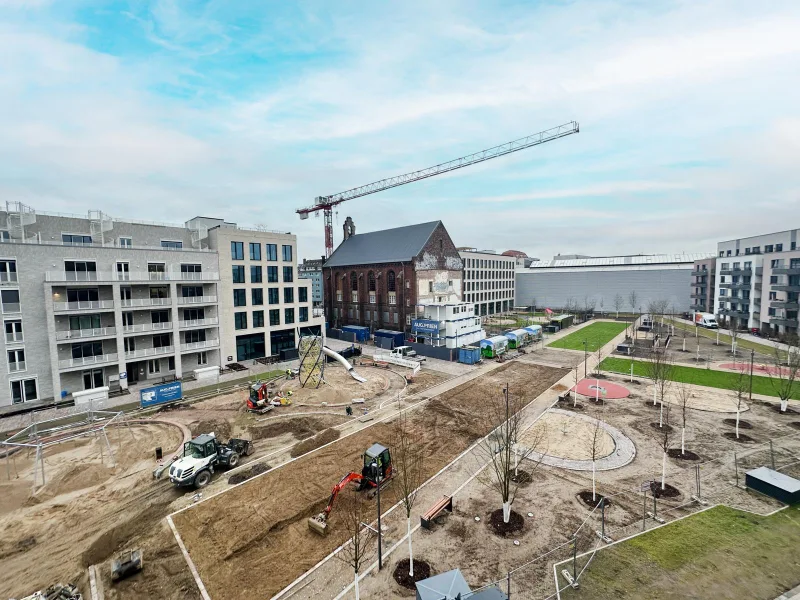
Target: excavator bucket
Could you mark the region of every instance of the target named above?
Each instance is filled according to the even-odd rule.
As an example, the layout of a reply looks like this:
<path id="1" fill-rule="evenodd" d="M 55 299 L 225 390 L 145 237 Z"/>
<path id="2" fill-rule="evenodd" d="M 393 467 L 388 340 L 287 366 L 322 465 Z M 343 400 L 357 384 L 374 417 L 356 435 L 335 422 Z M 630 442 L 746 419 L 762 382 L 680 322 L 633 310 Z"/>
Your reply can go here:
<path id="1" fill-rule="evenodd" d="M 324 512 L 309 518 L 308 521 L 308 525 L 311 530 L 320 535 L 325 535 L 327 531 L 327 520 Z"/>

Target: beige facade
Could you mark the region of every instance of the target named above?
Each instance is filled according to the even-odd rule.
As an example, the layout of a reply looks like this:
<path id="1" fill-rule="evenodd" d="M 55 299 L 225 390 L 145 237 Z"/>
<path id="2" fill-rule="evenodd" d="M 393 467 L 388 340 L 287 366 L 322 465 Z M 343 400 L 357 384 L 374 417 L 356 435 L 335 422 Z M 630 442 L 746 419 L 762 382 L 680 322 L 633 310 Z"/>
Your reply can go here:
<path id="1" fill-rule="evenodd" d="M 513 309 L 515 300 L 515 268 L 517 264 L 517 257 L 499 254 L 485 251 L 469 250 L 461 250 L 459 253 L 464 264 L 463 268 L 464 290 L 463 298 L 465 302 L 471 302 L 475 307 L 475 315 L 482 316 L 508 312 Z"/>

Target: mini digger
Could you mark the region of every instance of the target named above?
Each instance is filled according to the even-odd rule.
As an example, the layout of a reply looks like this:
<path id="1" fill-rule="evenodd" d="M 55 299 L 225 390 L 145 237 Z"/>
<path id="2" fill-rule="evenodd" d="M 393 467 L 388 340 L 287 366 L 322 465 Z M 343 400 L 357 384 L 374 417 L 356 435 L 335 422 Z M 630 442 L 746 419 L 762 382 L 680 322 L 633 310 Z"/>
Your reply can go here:
<path id="1" fill-rule="evenodd" d="M 327 505 L 323 511 L 308 519 L 308 525 L 311 530 L 320 535 L 325 535 L 327 531 L 328 520 L 337 496 L 347 485 L 352 483 L 358 491 L 367 490 L 370 498 L 378 491 L 378 487 L 383 488 L 391 482 L 394 473 L 389 449 L 378 443 L 374 443 L 363 455 L 363 465 L 361 473 L 351 472 L 344 476 L 333 488 Z"/>

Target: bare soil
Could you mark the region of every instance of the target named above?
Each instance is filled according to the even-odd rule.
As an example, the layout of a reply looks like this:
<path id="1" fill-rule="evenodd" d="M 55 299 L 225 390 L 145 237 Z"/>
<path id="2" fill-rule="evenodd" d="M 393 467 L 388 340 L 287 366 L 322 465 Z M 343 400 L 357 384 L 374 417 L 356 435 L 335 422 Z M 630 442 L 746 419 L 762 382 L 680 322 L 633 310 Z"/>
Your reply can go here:
<path id="1" fill-rule="evenodd" d="M 733 441 L 739 443 L 753 443 L 757 441 L 753 438 L 741 432 L 737 438 L 736 432 L 725 432 L 723 435 L 725 438 Z"/>
<path id="2" fill-rule="evenodd" d="M 740 420 L 738 424 L 740 429 L 746 429 L 748 430 L 753 428 L 753 425 L 749 422 L 744 420 Z M 736 419 L 728 418 L 723 420 L 723 424 L 734 427 L 736 426 Z"/>
<path id="3" fill-rule="evenodd" d="M 525 522 L 523 516 L 511 509 L 508 523 L 504 522 L 503 515 L 503 509 L 501 508 L 491 512 L 487 521 L 492 532 L 499 536 L 504 537 L 514 534 L 523 530 Z"/>
<path id="4" fill-rule="evenodd" d="M 253 477 L 269 470 L 270 466 L 265 463 L 255 463 L 250 467 L 231 475 L 228 479 L 229 484 L 233 485 L 241 483 Z"/>
<path id="5" fill-rule="evenodd" d="M 595 492 L 594 499 L 591 490 L 583 490 L 577 494 L 578 499 L 584 504 L 591 509 L 593 509 L 598 506 L 602 499 L 605 498 L 605 507 L 608 508 L 612 505 L 612 501 L 601 494 Z"/>
<path id="6" fill-rule="evenodd" d="M 317 434 L 313 437 L 297 444 L 292 449 L 290 453 L 291 457 L 297 457 L 316 449 L 339 438 L 341 433 L 338 429 L 328 428 Z"/>
<path id="7" fill-rule="evenodd" d="M 386 442 L 391 436 L 391 424 L 379 423 L 264 475 L 251 480 L 229 492 L 215 497 L 175 516 L 174 520 L 210 594 L 217 600 L 251 595 L 272 596 L 323 558 L 344 541 L 346 535 L 343 523 L 332 513 L 327 537 L 321 538 L 308 530 L 306 519 L 323 508 L 332 487 L 348 470 L 360 469 L 362 452 L 374 442 Z M 514 362 L 497 369 L 480 378 L 446 392 L 409 414 L 410 431 L 426 454 L 425 469 L 427 477 L 437 472 L 472 443 L 487 433 L 489 426 L 480 408 L 490 394 L 499 394 L 506 382 L 529 402 L 566 374 L 565 370 L 522 364 Z M 253 569 L 254 564 L 271 564 L 273 558 L 290 555 L 292 560 L 283 562 L 280 569 Z"/>
<path id="8" fill-rule="evenodd" d="M 426 579 L 431 576 L 431 567 L 426 561 L 418 559 L 414 559 L 414 571 L 413 578 L 410 574 L 410 560 L 406 558 L 399 560 L 393 572 L 393 578 L 401 587 L 411 590 L 416 590 L 416 582 Z"/>
<path id="9" fill-rule="evenodd" d="M 689 450 L 686 450 L 682 453 L 680 448 L 670 448 L 667 453 L 670 458 L 682 460 L 695 461 L 700 459 L 699 455 Z"/>

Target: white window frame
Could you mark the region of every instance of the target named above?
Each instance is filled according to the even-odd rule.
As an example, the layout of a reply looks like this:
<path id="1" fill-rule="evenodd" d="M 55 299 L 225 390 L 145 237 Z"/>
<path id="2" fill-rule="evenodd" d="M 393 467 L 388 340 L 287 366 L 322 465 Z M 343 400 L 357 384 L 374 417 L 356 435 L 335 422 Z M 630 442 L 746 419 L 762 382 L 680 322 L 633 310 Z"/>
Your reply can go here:
<path id="1" fill-rule="evenodd" d="M 13 397 L 13 387 L 12 387 L 15 382 L 21 382 L 21 391 L 22 399 L 20 403 L 24 403 L 30 400 L 25 397 L 25 389 L 24 382 L 30 380 L 34 380 L 36 385 L 36 393 L 37 397 L 33 400 L 38 400 L 40 395 L 38 387 L 38 376 L 34 375 L 35 376 L 27 377 L 17 378 L 9 380 L 9 387 L 10 397 L 13 405 L 14 402 Z"/>
<path id="2" fill-rule="evenodd" d="M 23 373 L 27 371 L 27 363 L 25 357 L 25 348 L 13 348 L 6 350 L 7 366 L 9 373 Z M 23 360 L 21 361 L 17 360 L 12 363 L 9 358 L 8 353 L 14 353 L 16 359 L 20 351 L 23 355 Z M 23 368 L 18 368 L 12 369 L 12 364 L 18 365 L 21 363 L 23 364 Z"/>
<path id="3" fill-rule="evenodd" d="M 21 314 L 21 296 L 18 289 L 13 288 L 9 290 L 0 290 L 0 311 L 4 314 Z M 19 308 L 16 310 L 6 310 L 6 304 L 2 300 L 2 291 L 17 291 L 19 296 L 19 300 L 16 304 Z"/>
<path id="4" fill-rule="evenodd" d="M 179 249 L 183 249 L 183 240 L 165 239 L 161 239 L 160 242 L 160 247 L 169 250 Z M 180 244 L 180 247 L 178 248 L 167 246 L 163 246 L 164 241 L 165 242 L 173 244 Z"/>
<path id="5" fill-rule="evenodd" d="M 79 246 L 77 247 L 86 246 L 90 246 L 94 244 L 94 238 L 91 233 L 72 232 L 68 231 L 62 231 L 60 234 L 61 240 L 61 244 L 67 246 Z M 77 236 L 88 237 L 92 240 L 89 244 L 83 243 L 77 244 L 73 243 L 63 242 L 63 235 Z"/>
<path id="6" fill-rule="evenodd" d="M 4 327 L 4 332 L 5 340 L 6 344 L 18 344 L 24 342 L 24 330 L 23 319 L 19 318 L 15 319 L 3 319 Z M 18 322 L 20 323 L 20 339 L 8 340 L 8 334 L 6 331 L 6 323 L 16 323 Z M 16 332 L 15 335 L 16 338 Z"/>
<path id="7" fill-rule="evenodd" d="M 117 281 L 130 281 L 130 261 L 115 261 L 115 276 Z M 120 265 L 127 265 L 127 270 L 120 271 Z"/>
<path id="8" fill-rule="evenodd" d="M 128 248 L 132 247 L 132 237 L 126 236 L 120 236 L 118 239 L 118 246 L 124 248 Z M 124 240 L 128 243 L 124 243 L 123 241 Z"/>
<path id="9" fill-rule="evenodd" d="M 103 368 L 97 368 L 85 370 L 81 372 L 82 380 L 88 373 L 92 379 L 92 383 L 93 387 L 91 388 L 85 388 L 85 380 L 83 381 L 84 389 L 94 389 L 94 374 L 99 371 L 101 375 L 102 379 L 102 383 L 100 387 L 103 387 L 105 384 L 105 376 Z"/>
<path id="10" fill-rule="evenodd" d="M 153 375 L 161 373 L 161 363 L 160 359 L 149 359 L 148 362 L 148 374 Z"/>
<path id="11" fill-rule="evenodd" d="M 17 269 L 17 261 L 16 257 L 0 257 L 0 261 L 4 262 L 9 263 L 13 262 L 15 266 L 15 270 L 12 278 L 12 271 L 0 271 L 0 280 L 6 283 L 11 285 L 18 284 L 19 274 Z"/>
<path id="12" fill-rule="evenodd" d="M 207 352 L 203 351 L 197 354 L 197 361 L 198 366 L 203 365 L 207 365 L 208 361 Z"/>

